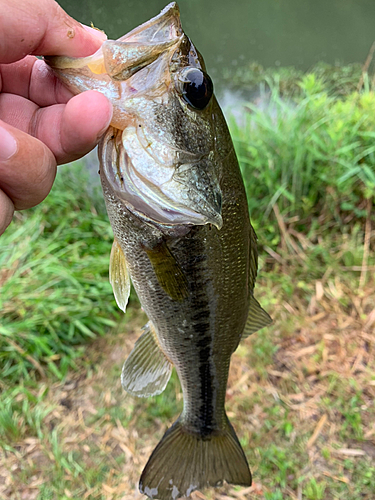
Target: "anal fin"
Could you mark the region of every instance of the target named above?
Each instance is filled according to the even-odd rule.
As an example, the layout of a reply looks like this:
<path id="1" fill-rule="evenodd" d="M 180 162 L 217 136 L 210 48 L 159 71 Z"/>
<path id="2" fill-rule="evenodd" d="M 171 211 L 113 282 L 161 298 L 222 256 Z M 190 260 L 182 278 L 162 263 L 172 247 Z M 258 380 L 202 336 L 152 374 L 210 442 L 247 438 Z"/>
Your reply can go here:
<path id="1" fill-rule="evenodd" d="M 115 239 L 111 250 L 109 270 L 109 280 L 111 284 L 118 307 L 124 312 L 125 312 L 130 293 L 130 277 L 125 256 L 117 240 Z"/>
<path id="2" fill-rule="evenodd" d="M 247 337 L 253 333 L 268 325 L 272 323 L 272 319 L 266 311 L 262 308 L 257 300 L 256 300 L 252 294 L 250 301 L 250 306 L 247 321 L 242 335 L 242 339 Z"/>
<path id="3" fill-rule="evenodd" d="M 122 371 L 121 380 L 123 388 L 133 396 L 142 397 L 154 396 L 163 392 L 169 380 L 172 369 L 172 365 L 161 350 L 157 342 L 157 338 L 152 324 L 150 321 L 144 328 L 144 332 L 141 337 L 137 340 L 133 349 L 124 364 Z"/>

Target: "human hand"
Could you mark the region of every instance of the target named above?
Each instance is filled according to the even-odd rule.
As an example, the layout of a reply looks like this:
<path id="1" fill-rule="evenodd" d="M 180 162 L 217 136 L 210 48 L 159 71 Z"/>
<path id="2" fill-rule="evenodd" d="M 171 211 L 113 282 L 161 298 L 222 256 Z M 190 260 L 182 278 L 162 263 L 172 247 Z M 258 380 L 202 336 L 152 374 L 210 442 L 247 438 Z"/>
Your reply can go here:
<path id="1" fill-rule="evenodd" d="M 14 211 L 32 207 L 41 202 L 50 191 L 56 174 L 56 165 L 69 162 L 83 156 L 93 148 L 109 125 L 112 114 L 112 106 L 105 96 L 95 91 L 90 91 L 74 96 L 60 83 L 46 64 L 34 55 L 64 55 L 74 57 L 82 57 L 92 54 L 99 48 L 106 37 L 101 32 L 83 26 L 66 14 L 54 0 L 0 0 L 0 236 L 11 222 Z"/>

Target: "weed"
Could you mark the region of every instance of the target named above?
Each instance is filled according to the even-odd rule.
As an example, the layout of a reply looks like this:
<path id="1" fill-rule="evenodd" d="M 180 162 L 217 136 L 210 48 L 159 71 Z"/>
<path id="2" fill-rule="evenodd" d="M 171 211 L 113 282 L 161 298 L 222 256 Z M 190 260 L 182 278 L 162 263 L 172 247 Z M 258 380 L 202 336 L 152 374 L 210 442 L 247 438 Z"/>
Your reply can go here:
<path id="1" fill-rule="evenodd" d="M 60 378 L 66 375 L 68 368 L 76 366 L 74 360 L 83 354 L 79 345 L 98 334 L 103 334 L 116 323 L 111 318 L 119 317 L 107 276 L 109 257 L 112 240 L 111 231 L 102 205 L 94 195 L 89 195 L 87 174 L 78 167 L 70 170 L 65 169 L 59 174 L 55 185 L 46 202 L 25 214 L 19 215 L 11 228 L 2 237 L 2 251 L 0 255 L 0 275 L 2 316 L 0 326 L 0 360 L 3 380 L 29 379 L 33 372 L 44 378 L 47 371 Z"/>
<path id="2" fill-rule="evenodd" d="M 327 486 L 325 481 L 318 482 L 315 478 L 311 478 L 304 488 L 304 495 L 305 493 L 307 499 L 310 500 L 324 500 L 326 487 Z"/>
<path id="3" fill-rule="evenodd" d="M 264 496 L 265 500 L 285 500 L 282 490 L 280 490 L 278 488 L 271 492 L 265 492 Z"/>
<path id="4" fill-rule="evenodd" d="M 374 259 L 373 214 L 368 209 L 375 194 L 374 97 L 372 92 L 353 93 L 354 68 L 331 73 L 342 77 L 343 91 L 325 69 L 306 76 L 300 74 L 287 81 L 287 71 L 268 78 L 262 105 L 247 102 L 243 122 L 230 121 L 246 184 L 252 220 L 259 237 L 259 276 L 255 293 L 262 305 L 274 316 L 274 325 L 243 341 L 232 359 L 226 411 L 235 427 L 254 474 L 254 496 L 268 500 L 345 498 L 371 500 L 375 489 L 375 471 L 371 459 L 373 455 L 374 401 L 373 279 Z M 136 325 L 130 339 L 118 325 L 119 316 L 107 277 L 112 235 L 102 201 L 90 188 L 86 174 L 76 165 L 71 169 L 62 169 L 50 196 L 41 206 L 19 215 L 1 239 L 0 276 L 2 317 L 0 323 L 0 361 L 2 373 L 0 407 L 0 494 L 7 498 L 67 499 L 72 498 L 133 498 L 140 472 L 160 436 L 181 411 L 181 389 L 175 372 L 164 394 L 145 401 L 124 395 L 119 380 L 121 366 L 145 320 L 133 302 L 127 315 Z M 68 374 L 77 376 L 76 388 L 67 389 L 62 379 Z M 359 287 L 358 271 L 363 271 L 364 261 L 370 272 Z M 371 252 L 363 260 L 365 235 Z M 222 498 L 220 493 L 210 491 L 206 498 Z M 228 485 L 224 498 L 232 493 Z M 367 231 L 363 222 L 371 221 Z"/>
<path id="5" fill-rule="evenodd" d="M 304 72 L 293 67 L 265 68 L 256 62 L 252 62 L 248 65 L 241 66 L 236 69 L 232 69 L 223 68 L 223 77 L 226 87 L 232 89 L 238 89 L 249 94 L 257 94 L 260 88 L 270 89 L 277 85 L 282 96 L 286 98 L 291 97 L 297 97 L 301 95 L 301 88 L 299 83 L 305 76 Z M 311 81 L 318 79 L 320 83 L 320 88 L 330 95 L 338 97 L 347 95 L 356 91 L 358 87 L 358 83 L 362 76 L 362 65 L 358 64 L 353 64 L 345 66 L 335 65 L 331 65 L 324 63 L 319 63 L 309 70 L 308 76 Z M 371 85 L 368 81 L 367 75 L 365 75 L 365 82 L 370 90 Z"/>
<path id="6" fill-rule="evenodd" d="M 348 222 L 362 219 L 365 215 L 363 202 L 375 195 L 375 147 L 373 143 L 374 136 L 371 131 L 375 128 L 375 98 L 372 92 L 354 93 L 340 100 L 335 99 L 322 90 L 322 83 L 313 75 L 306 75 L 299 83 L 303 95 L 295 100 L 285 100 L 276 86 L 271 88 L 271 94 L 263 96 L 262 105 L 247 103 L 240 122 L 230 119 L 231 129 L 248 193 L 249 209 L 262 240 L 273 248 L 277 247 L 281 241 L 271 228 L 275 222 L 274 209 L 279 210 L 287 225 L 289 219 L 294 219 L 296 230 L 305 233 L 314 228 L 314 221 L 319 221 L 321 233 L 326 230 L 348 234 Z"/>
<path id="7" fill-rule="evenodd" d="M 0 422 L 0 444 L 2 445 L 18 441 L 26 436 L 33 435 L 42 438 L 43 434 L 42 430 L 44 418 L 53 410 L 53 407 L 45 405 L 43 401 L 47 393 L 47 388 L 40 390 L 36 393 L 31 388 L 27 388 L 22 384 L 12 388 L 8 389 L 1 394 Z"/>

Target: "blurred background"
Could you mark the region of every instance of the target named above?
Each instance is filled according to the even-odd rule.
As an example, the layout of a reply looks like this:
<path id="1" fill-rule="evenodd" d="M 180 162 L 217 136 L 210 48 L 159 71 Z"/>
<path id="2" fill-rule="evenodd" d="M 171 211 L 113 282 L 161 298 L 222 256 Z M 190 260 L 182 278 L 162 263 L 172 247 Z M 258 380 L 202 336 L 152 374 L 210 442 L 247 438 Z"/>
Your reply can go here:
<path id="1" fill-rule="evenodd" d="M 370 0 L 314 0 L 237 0 L 232 5 L 225 0 L 179 0 L 179 4 L 184 30 L 203 54 L 208 68 L 214 79 L 225 69 L 235 68 L 255 61 L 265 67 L 290 66 L 306 70 L 319 62 L 348 64 L 365 60 L 374 38 L 375 3 Z M 121 1 L 109 0 L 104 3 L 99 0 L 83 0 L 79 2 L 72 0 L 63 0 L 59 2 L 70 15 L 88 25 L 92 23 L 97 27 L 104 30 L 109 38 L 116 39 L 159 12 L 167 4 L 162 0 L 138 0 Z"/>
<path id="2" fill-rule="evenodd" d="M 375 97 L 374 93 L 375 3 L 369 0 L 240 0 L 231 3 L 220 0 L 180 0 L 182 26 L 203 55 L 225 113 L 244 177 L 252 223 L 258 235 L 259 267 L 255 296 L 274 319 L 274 324 L 243 341 L 233 356 L 227 394 L 227 411 L 247 456 L 255 483 L 248 489 L 229 486 L 192 494 L 194 499 L 285 500 L 373 500 L 375 488 L 375 215 Z M 126 315 L 117 309 L 108 280 L 109 256 L 113 238 L 100 190 L 96 152 L 82 160 L 60 168 L 55 185 L 45 202 L 32 210 L 16 213 L 13 223 L 1 238 L 0 265 L 0 499 L 140 499 L 136 484 L 148 457 L 166 429 L 182 410 L 182 394 L 175 373 L 163 395 L 139 401 L 123 392 L 120 382 L 121 368 L 147 320 L 133 291 Z M 109 38 L 117 38 L 158 13 L 165 5 L 162 0 L 107 2 L 85 0 L 59 2 L 66 11 L 81 22 L 105 30 Z"/>

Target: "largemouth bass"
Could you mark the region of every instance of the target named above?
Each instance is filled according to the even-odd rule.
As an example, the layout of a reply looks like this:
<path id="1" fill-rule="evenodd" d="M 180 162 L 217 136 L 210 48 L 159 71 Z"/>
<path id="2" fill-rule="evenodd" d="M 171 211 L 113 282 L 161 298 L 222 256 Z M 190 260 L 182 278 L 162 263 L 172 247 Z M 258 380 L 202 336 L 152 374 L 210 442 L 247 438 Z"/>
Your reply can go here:
<path id="1" fill-rule="evenodd" d="M 181 383 L 183 394 L 183 411 L 152 453 L 141 475 L 140 490 L 151 498 L 166 500 L 189 496 L 192 491 L 225 482 L 247 486 L 251 484 L 251 476 L 247 461 L 234 430 L 225 413 L 225 398 L 230 359 L 241 339 L 270 323 L 270 318 L 253 296 L 257 270 L 257 254 L 256 237 L 249 219 L 246 195 L 238 164 L 225 120 L 213 93 L 213 86 L 202 57 L 182 29 L 177 4 L 171 3 L 157 16 L 116 41 L 107 40 L 93 56 L 77 59 L 54 57 L 46 60 L 64 83 L 75 93 L 96 88 L 112 101 L 114 109 L 113 121 L 99 145 L 100 175 L 108 213 L 115 237 L 110 260 L 110 279 L 118 305 L 125 312 L 131 280 L 150 322 L 123 366 L 122 385 L 131 394 L 144 397 L 159 394 L 165 389 L 174 365 Z"/>

